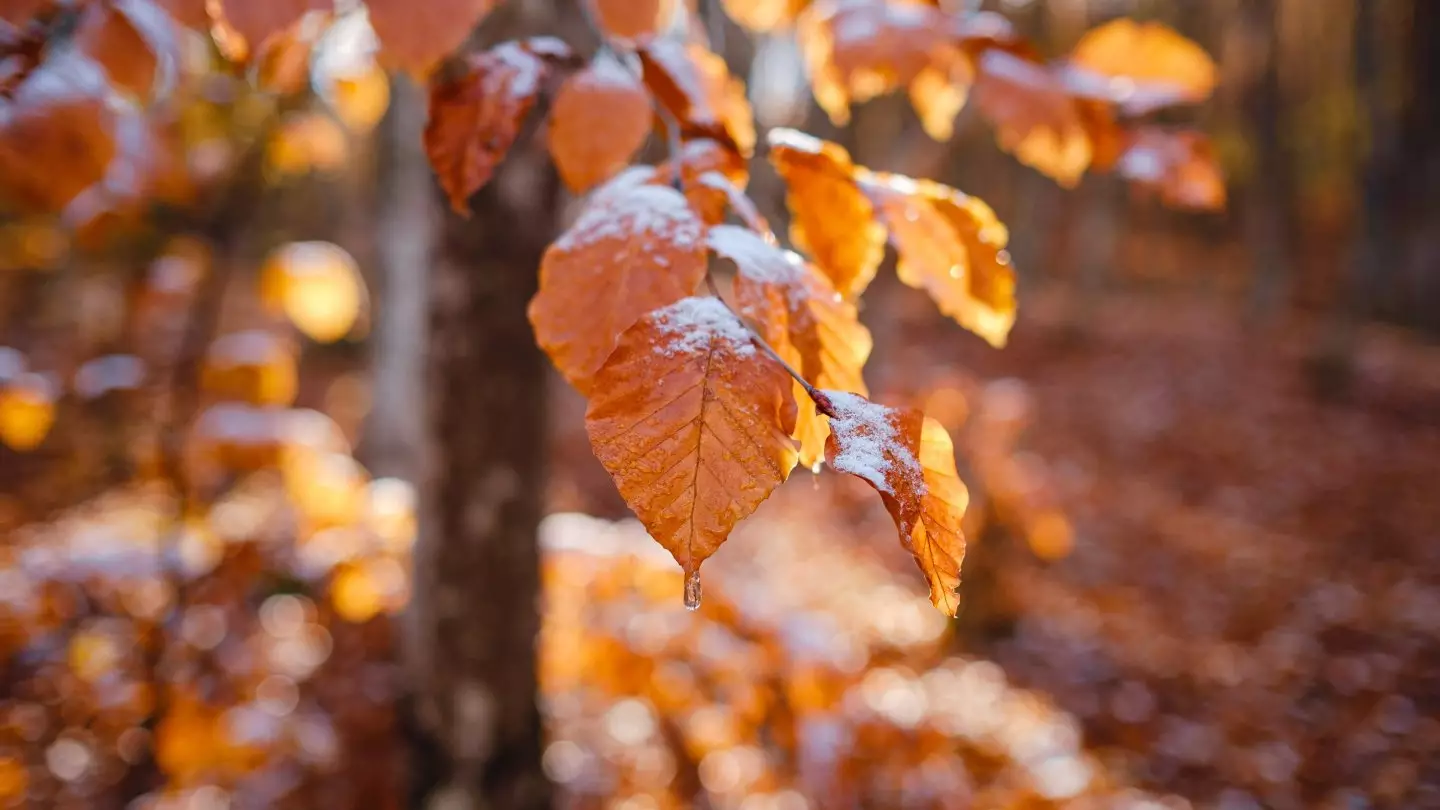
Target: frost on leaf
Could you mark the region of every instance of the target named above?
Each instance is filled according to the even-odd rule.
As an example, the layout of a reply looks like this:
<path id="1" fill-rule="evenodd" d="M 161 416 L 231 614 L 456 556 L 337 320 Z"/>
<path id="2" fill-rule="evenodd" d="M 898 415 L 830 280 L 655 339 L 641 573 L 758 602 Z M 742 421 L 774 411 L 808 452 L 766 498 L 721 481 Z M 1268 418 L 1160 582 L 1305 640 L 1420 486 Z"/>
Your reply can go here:
<path id="1" fill-rule="evenodd" d="M 708 224 L 717 224 L 723 220 L 727 208 L 745 205 L 749 198 L 740 201 L 749 178 L 747 160 L 732 149 L 708 137 L 683 141 L 679 157 L 673 157 L 658 167 L 654 182 L 670 185 L 674 184 L 677 167 L 680 174 L 680 184 L 692 206 Z"/>
<path id="2" fill-rule="evenodd" d="M 914 409 L 897 409 L 875 404 L 856 394 L 837 391 L 823 391 L 836 415 L 830 420 L 831 434 L 826 444 L 826 459 L 834 469 L 860 477 L 877 490 L 896 523 L 902 543 L 913 556 L 930 586 L 932 604 L 947 615 L 955 616 L 959 606 L 958 590 L 965 547 L 962 522 L 968 503 L 968 491 L 956 472 L 953 444 L 941 424 Z"/>
<path id="3" fill-rule="evenodd" d="M 1141 187 L 1155 190 L 1166 205 L 1176 208 L 1200 210 L 1220 210 L 1225 207 L 1227 195 L 1224 179 L 1211 143 L 1204 134 L 1192 132 L 1173 132 L 1158 128 L 1140 128 L 1131 135 L 1118 165 L 1119 173 Z"/>
<path id="4" fill-rule="evenodd" d="M 753 153 L 756 137 L 752 111 L 742 82 L 730 74 L 724 59 L 699 43 L 687 43 L 670 37 L 652 41 L 638 51 L 642 63 L 644 80 L 654 98 L 679 124 L 682 138 L 708 137 L 733 149 L 746 159 Z"/>
<path id="5" fill-rule="evenodd" d="M 493 173 L 515 141 L 528 113 L 544 88 L 555 54 L 569 53 L 564 44 L 546 37 L 517 42 L 506 42 L 469 59 L 466 71 L 457 78 L 434 83 L 430 90 L 429 119 L 424 135 L 425 147 L 433 167 L 454 208 L 457 212 L 467 212 L 467 199 L 490 179 Z"/>
<path id="6" fill-rule="evenodd" d="M 1043 66 L 999 50 L 988 50 L 981 57 L 975 91 L 975 102 L 980 113 L 994 128 L 999 145 L 1023 163 L 1050 177 L 1062 186 L 1074 187 L 1091 163 L 1093 154 L 1092 143 L 1081 107 L 1055 76 Z"/>
<path id="7" fill-rule="evenodd" d="M 540 288 L 529 307 L 529 316 L 539 343 L 562 374 L 581 392 L 589 391 L 593 374 L 604 364 L 621 333 L 647 313 L 691 295 L 703 279 L 706 268 L 704 226 L 681 195 L 669 187 L 643 184 L 645 177 L 625 174 L 603 187 L 578 220 L 546 250 L 540 269 Z"/>
<path id="8" fill-rule="evenodd" d="M 602 53 L 585 69 L 568 78 L 556 96 L 550 114 L 548 145 L 562 179 L 572 191 L 583 192 L 621 170 L 644 142 L 650 132 L 653 115 L 648 94 L 634 75 L 613 57 Z"/>
<path id="9" fill-rule="evenodd" d="M 944 11 L 929 5 L 902 3 L 845 3 L 823 2 L 812 5 L 801 15 L 796 31 L 809 71 L 816 100 L 838 126 L 848 122 L 850 106 L 906 87 L 926 132 L 943 141 L 952 134 L 954 117 L 964 104 L 974 73 L 972 58 L 949 29 Z"/>
<path id="10" fill-rule="evenodd" d="M 589 3 L 601 28 L 612 37 L 623 42 L 638 44 L 651 40 L 663 31 L 674 17 L 677 5 L 676 0 L 583 0 Z"/>
<path id="11" fill-rule="evenodd" d="M 789 375 L 771 358 L 755 349 L 747 330 L 717 299 L 690 297 L 650 313 L 626 331 L 595 380 L 585 421 L 594 452 L 616 483 L 622 496 L 649 532 L 690 575 L 725 541 L 735 524 L 752 513 L 794 467 L 796 456 L 790 437 L 796 413 Z"/>
<path id="12" fill-rule="evenodd" d="M 50 57 L 19 84 L 9 102 L 0 102 L 0 202 L 22 211 L 60 212 L 84 191 L 102 182 L 117 151 L 116 130 L 117 114 L 105 104 L 106 79 L 91 61 L 78 55 L 74 58 Z"/>
<path id="13" fill-rule="evenodd" d="M 873 346 L 870 333 L 859 321 L 855 306 L 842 298 L 823 274 L 796 255 L 743 228 L 723 224 L 710 230 L 708 241 L 712 251 L 737 265 L 734 287 L 737 311 L 754 324 L 766 342 L 815 386 L 866 393 L 862 370 Z M 794 436 L 800 443 L 800 464 L 812 468 L 824 458 L 824 442 L 829 431 L 826 418 L 820 414 L 802 385 L 794 384 L 798 410 Z"/>
<path id="14" fill-rule="evenodd" d="M 377 60 L 386 68 L 405 71 L 420 76 L 426 75 L 444 57 L 457 49 L 480 21 L 498 4 L 498 0 L 366 0 L 370 22 L 380 44 Z"/>
<path id="15" fill-rule="evenodd" d="M 898 255 L 897 274 L 906 285 L 926 291 L 941 311 L 997 348 L 1003 347 L 1016 317 L 1015 276 L 1007 251 L 1008 231 L 986 203 L 942 184 L 885 173 L 872 173 L 861 169 L 859 183 L 874 202 Z"/>
<path id="16" fill-rule="evenodd" d="M 1121 18 L 1089 31 L 1075 47 L 1062 71 L 1066 84 L 1076 93 L 1113 102 L 1132 115 L 1141 115 L 1168 106 L 1202 101 L 1211 95 L 1217 82 L 1217 66 L 1200 46 L 1159 22 L 1138 23 L 1129 19 Z"/>
<path id="17" fill-rule="evenodd" d="M 884 253 L 885 230 L 876 220 L 873 205 L 857 186 L 854 179 L 855 167 L 848 153 L 840 146 L 789 129 L 776 129 L 769 132 L 770 159 L 787 187 L 786 202 L 792 216 L 790 235 L 792 243 L 809 254 L 843 296 L 853 299 L 861 294 L 873 278 Z"/>

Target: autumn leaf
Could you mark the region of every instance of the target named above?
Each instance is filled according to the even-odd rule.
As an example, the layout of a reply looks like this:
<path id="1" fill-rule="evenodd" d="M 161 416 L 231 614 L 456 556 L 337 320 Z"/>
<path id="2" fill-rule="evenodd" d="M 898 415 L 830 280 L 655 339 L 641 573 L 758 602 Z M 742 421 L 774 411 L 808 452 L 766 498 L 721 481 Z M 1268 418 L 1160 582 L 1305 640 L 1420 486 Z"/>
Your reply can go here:
<path id="1" fill-rule="evenodd" d="M 548 136 L 549 149 L 562 178 L 572 191 L 583 192 L 621 170 L 645 141 L 651 129 L 653 115 L 648 94 L 635 76 L 613 57 L 602 53 L 585 69 L 568 78 L 556 96 L 551 109 Z"/>
<path id="2" fill-rule="evenodd" d="M 795 246 L 808 253 L 842 295 L 852 300 L 861 294 L 873 278 L 884 253 L 885 231 L 875 219 L 874 206 L 857 186 L 853 176 L 855 167 L 848 153 L 838 145 L 790 129 L 773 129 L 768 134 L 770 160 L 787 186 L 786 202 L 792 217 L 790 239 Z"/>
<path id="3" fill-rule="evenodd" d="M 958 590 L 965 549 L 962 521 L 968 504 L 968 491 L 957 475 L 952 441 L 941 424 L 914 409 L 883 407 L 851 392 L 823 391 L 834 414 L 830 420 L 831 434 L 826 444 L 826 461 L 836 470 L 857 476 L 878 490 L 899 531 L 901 542 L 914 558 L 930 587 L 932 604 L 948 616 L 956 616 L 959 606 Z"/>
<path id="4" fill-rule="evenodd" d="M 314 11 L 333 11 L 333 3 L 328 0 L 223 0 L 219 3 L 221 18 L 226 26 L 240 36 L 246 44 L 248 54 L 253 57 L 261 52 L 272 37 L 279 36 L 308 13 Z"/>
<path id="5" fill-rule="evenodd" d="M 757 33 L 766 33 L 786 28 L 794 24 L 798 15 L 810 4 L 810 0 L 721 0 L 722 6 L 729 17 L 742 27 Z"/>
<path id="6" fill-rule="evenodd" d="M 796 409 L 789 376 L 780 365 L 756 349 L 747 330 L 717 299 L 689 297 L 646 315 L 622 335 L 612 355 L 597 373 L 585 421 L 595 454 L 615 481 L 622 496 L 653 538 L 668 550 L 691 578 L 698 575 L 699 566 L 721 546 L 736 523 L 751 514 L 795 466 L 796 454 L 789 437 L 794 427 Z"/>
<path id="7" fill-rule="evenodd" d="M 1198 210 L 1220 210 L 1225 207 L 1227 195 L 1224 178 L 1210 140 L 1204 134 L 1193 132 L 1173 132 L 1154 127 L 1145 127 L 1131 134 L 1118 166 L 1119 173 L 1142 187 L 1156 190 L 1165 204 L 1174 208 Z"/>
<path id="8" fill-rule="evenodd" d="M 113 85 L 137 97 L 148 98 L 154 88 L 159 58 L 150 43 L 118 3 L 98 2 L 84 8 L 75 36 L 76 46 L 104 69 Z"/>
<path id="9" fill-rule="evenodd" d="M 867 393 L 861 372 L 873 346 L 870 333 L 859 321 L 855 306 L 841 298 L 825 276 L 795 253 L 786 251 L 748 229 L 723 224 L 710 230 L 707 241 L 712 251 L 737 265 L 734 287 L 737 312 L 754 323 L 764 340 L 815 386 Z M 799 406 L 794 436 L 800 443 L 800 464 L 812 468 L 823 459 L 828 425 L 798 381 L 794 393 Z"/>
<path id="10" fill-rule="evenodd" d="M 1091 162 L 1093 153 L 1091 140 L 1079 106 L 1056 77 L 1045 67 L 1000 50 L 988 50 L 981 55 L 979 75 L 974 90 L 976 104 L 980 113 L 994 128 L 999 145 L 1023 163 L 1050 177 L 1065 188 L 1075 186 Z"/>
<path id="11" fill-rule="evenodd" d="M 183 27 L 199 30 L 207 30 L 212 22 L 207 10 L 207 0 L 151 0 L 154 4 L 164 11 L 177 23 Z"/>
<path id="12" fill-rule="evenodd" d="M 389 69 L 405 71 L 417 76 L 426 76 L 440 60 L 457 49 L 486 15 L 497 5 L 498 0 L 425 0 L 421 3 L 410 0 L 366 0 L 370 23 L 380 43 L 377 59 L 381 65 Z"/>
<path id="13" fill-rule="evenodd" d="M 1217 79 L 1217 66 L 1200 46 L 1172 29 L 1158 22 L 1138 23 L 1125 17 L 1088 31 L 1072 51 L 1062 73 L 1072 91 L 1118 103 L 1128 114 L 1141 115 L 1166 106 L 1203 101 L 1213 92 Z"/>
<path id="14" fill-rule="evenodd" d="M 507 42 L 469 58 L 466 71 L 457 78 L 438 81 L 431 86 L 429 107 L 430 117 L 424 134 L 425 148 L 440 182 L 457 212 L 467 212 L 467 199 L 490 179 L 495 169 L 512 146 L 528 114 L 543 89 L 554 54 L 569 52 L 558 40 L 539 38 L 530 40 Z"/>
<path id="15" fill-rule="evenodd" d="M 22 210 L 60 212 L 82 192 L 103 181 L 116 151 L 115 113 L 107 107 L 102 96 L 104 80 L 91 67 L 92 75 L 85 74 L 75 60 L 58 60 L 53 57 L 22 81 L 0 119 L 0 199 Z"/>
<path id="16" fill-rule="evenodd" d="M 653 41 L 639 49 L 644 81 L 654 98 L 678 122 L 683 138 L 708 137 L 731 147 L 746 159 L 753 153 L 756 137 L 753 116 L 742 81 L 730 74 L 724 60 L 700 43 L 679 41 L 672 38 L 661 38 Z"/>
<path id="17" fill-rule="evenodd" d="M 706 266 L 704 227 L 683 196 L 667 186 L 644 185 L 646 178 L 637 177 L 638 184 L 630 183 L 631 175 L 621 176 L 627 186 L 602 188 L 581 216 L 543 255 L 540 270 L 540 288 L 528 308 L 538 341 L 562 374 L 581 392 L 589 391 L 591 378 L 604 362 L 621 334 L 645 314 L 693 294 L 704 277 Z"/>
<path id="18" fill-rule="evenodd" d="M 725 222 L 727 212 L 731 213 L 750 230 L 767 236 L 773 240 L 774 234 L 768 222 L 759 211 L 754 202 L 725 175 L 717 171 L 706 171 L 691 183 L 687 181 L 686 194 L 692 205 L 708 225 L 717 225 Z"/>
<path id="19" fill-rule="evenodd" d="M 599 25 L 611 37 L 624 43 L 641 44 L 655 38 L 673 19 L 677 5 L 676 0 L 583 0 L 589 3 Z"/>
<path id="20" fill-rule="evenodd" d="M 861 169 L 859 175 L 860 186 L 870 196 L 898 254 L 897 275 L 906 285 L 926 291 L 944 313 L 997 348 L 1003 347 L 1016 317 L 1015 276 L 1006 247 L 1008 231 L 985 202 L 938 183 L 885 173 L 872 173 Z"/>
<path id="21" fill-rule="evenodd" d="M 0 19 L 18 27 L 22 26 L 38 15 L 53 8 L 56 4 L 56 0 L 0 0 Z"/>

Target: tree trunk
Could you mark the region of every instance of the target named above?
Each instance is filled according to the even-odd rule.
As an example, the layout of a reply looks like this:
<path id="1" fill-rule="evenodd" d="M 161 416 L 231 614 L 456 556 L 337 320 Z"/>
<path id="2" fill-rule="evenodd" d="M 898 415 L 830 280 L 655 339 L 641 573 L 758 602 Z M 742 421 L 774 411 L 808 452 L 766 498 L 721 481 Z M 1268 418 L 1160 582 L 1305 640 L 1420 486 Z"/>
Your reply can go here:
<path id="1" fill-rule="evenodd" d="M 413 712 L 416 737 L 412 791 L 413 806 L 451 810 L 536 810 L 550 807 L 550 787 L 540 767 L 542 727 L 536 700 L 536 640 L 539 628 L 539 560 L 537 537 L 544 487 L 546 368 L 526 317 L 526 305 L 535 291 L 539 259 L 551 235 L 557 187 L 551 170 L 539 171 L 519 154 L 473 202 L 473 216 L 467 220 L 447 212 L 432 282 L 427 395 L 429 460 L 413 605 L 412 674 L 416 690 Z"/>

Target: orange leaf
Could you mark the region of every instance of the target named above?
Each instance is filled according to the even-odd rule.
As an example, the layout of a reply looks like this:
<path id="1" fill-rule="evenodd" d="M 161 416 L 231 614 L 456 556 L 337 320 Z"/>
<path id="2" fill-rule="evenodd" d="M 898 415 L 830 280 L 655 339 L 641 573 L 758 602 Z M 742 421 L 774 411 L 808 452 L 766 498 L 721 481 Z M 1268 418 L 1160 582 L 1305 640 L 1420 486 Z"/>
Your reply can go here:
<path id="1" fill-rule="evenodd" d="M 727 15 L 739 25 L 753 32 L 764 33 L 786 28 L 794 24 L 798 15 L 810 4 L 810 0 L 722 0 L 722 5 Z"/>
<path id="2" fill-rule="evenodd" d="M 104 68 L 113 85 L 138 97 L 148 98 L 154 88 L 158 59 L 151 45 L 122 8 L 114 3 L 94 3 L 85 8 L 75 36 L 76 46 Z"/>
<path id="3" fill-rule="evenodd" d="M 55 6 L 57 0 L 0 0 L 0 19 L 18 27 L 27 23 L 33 18 Z"/>
<path id="4" fill-rule="evenodd" d="M 0 117 L 0 199 L 23 210 L 57 212 L 65 208 L 78 194 L 103 181 L 116 150 L 114 127 L 116 117 L 100 95 L 101 87 L 51 60 L 30 74 L 18 87 L 11 102 L 3 106 L 6 114 Z"/>
<path id="5" fill-rule="evenodd" d="M 848 153 L 841 146 L 789 129 L 774 129 L 769 132 L 770 160 L 787 186 L 786 202 L 792 216 L 790 235 L 792 243 L 809 254 L 843 296 L 853 299 L 861 294 L 873 278 L 884 253 L 885 230 L 875 219 L 874 206 L 856 185 L 853 176 L 855 168 Z"/>
<path id="6" fill-rule="evenodd" d="M 612 37 L 623 42 L 640 44 L 656 37 L 673 19 L 677 5 L 675 0 L 584 0 L 589 3 L 601 28 Z"/>
<path id="7" fill-rule="evenodd" d="M 208 13 L 206 0 L 151 0 L 163 10 L 177 23 L 183 27 L 199 30 L 208 30 L 212 21 Z"/>
<path id="8" fill-rule="evenodd" d="M 996 347 L 1003 347 L 1016 317 L 1015 277 L 1006 248 L 1008 231 L 985 202 L 938 183 L 884 173 L 868 173 L 861 169 L 860 184 L 874 202 L 898 254 L 897 275 L 907 285 L 927 292 L 943 312 Z"/>
<path id="9" fill-rule="evenodd" d="M 825 276 L 794 253 L 785 251 L 745 228 L 723 225 L 712 228 L 707 239 L 711 250 L 735 263 L 738 271 L 734 287 L 737 312 L 754 322 L 763 338 L 814 386 L 866 392 L 862 371 L 873 345 L 869 331 L 859 322 L 855 306 L 841 298 Z M 828 426 L 801 385 L 795 384 L 795 394 L 799 407 L 795 436 L 800 442 L 800 463 L 811 468 L 823 458 Z"/>
<path id="10" fill-rule="evenodd" d="M 796 454 L 788 435 L 793 432 L 796 410 L 787 372 L 753 345 L 748 331 L 717 299 L 691 297 L 649 314 L 627 330 L 595 379 L 586 421 L 593 449 L 629 505 L 654 539 L 667 549 L 693 580 L 701 564 L 719 548 L 737 522 L 751 514 L 795 466 Z"/>
<path id="11" fill-rule="evenodd" d="M 569 77 L 556 96 L 551 110 L 548 144 L 560 175 L 572 191 L 583 192 L 622 169 L 645 141 L 650 131 L 653 117 L 648 94 L 638 80 L 613 57 L 601 53 L 586 69 Z"/>
<path id="12" fill-rule="evenodd" d="M 333 3 L 328 0 L 223 0 L 220 4 L 222 18 L 225 24 L 243 39 L 251 56 L 259 54 L 271 38 L 281 34 L 309 12 L 333 9 Z"/>
<path id="13" fill-rule="evenodd" d="M 539 291 L 528 308 L 538 341 L 567 380 L 583 393 L 589 388 L 590 379 L 603 364 L 622 333 L 646 313 L 691 295 L 704 277 L 706 266 L 703 225 L 678 192 L 663 186 L 633 184 L 632 179 L 645 180 L 628 173 L 616 179 L 631 185 L 617 188 L 607 184 L 571 228 L 552 244 L 541 261 Z"/>
<path id="14" fill-rule="evenodd" d="M 1151 127 L 1140 129 L 1132 135 L 1118 166 L 1119 173 L 1142 187 L 1157 190 L 1164 204 L 1176 208 L 1200 210 L 1221 210 L 1225 207 L 1227 195 L 1224 179 L 1211 143 L 1204 134 L 1193 132 L 1171 132 Z"/>
<path id="15" fill-rule="evenodd" d="M 677 120 L 683 137 L 705 136 L 731 146 L 747 159 L 753 152 L 756 139 L 753 116 L 742 82 L 730 74 L 724 59 L 697 42 L 686 43 L 670 38 L 653 40 L 638 51 L 643 67 L 644 80 L 657 102 Z"/>
<path id="16" fill-rule="evenodd" d="M 1050 177 L 1064 187 L 1074 187 L 1092 161 L 1092 143 L 1079 107 L 1060 82 L 1043 66 L 999 50 L 988 50 L 982 54 L 975 92 L 977 108 L 995 130 L 999 145 L 1023 163 Z"/>
<path id="17" fill-rule="evenodd" d="M 440 60 L 458 48 L 474 28 L 497 4 L 499 0 L 425 0 L 421 3 L 410 0 L 366 0 L 371 25 L 380 43 L 377 59 L 385 68 L 405 71 L 418 76 L 427 75 Z"/>
<path id="18" fill-rule="evenodd" d="M 467 212 L 467 199 L 489 180 L 495 169 L 512 146 L 525 119 L 543 89 L 549 70 L 548 54 L 569 50 L 556 40 L 541 38 L 522 42 L 510 41 L 468 59 L 466 72 L 457 78 L 433 83 L 429 103 L 430 117 L 424 135 L 426 152 L 456 212 Z"/>
<path id="19" fill-rule="evenodd" d="M 827 462 L 836 470 L 855 475 L 876 489 L 897 524 L 902 544 L 912 554 L 930 586 L 932 604 L 949 616 L 955 616 L 959 608 L 958 589 L 965 550 L 962 522 L 968 503 L 968 491 L 957 475 L 952 442 L 941 424 L 914 409 L 897 409 L 875 404 L 856 394 L 837 391 L 823 391 L 835 415 L 830 419 L 831 435 L 826 444 Z"/>
<path id="20" fill-rule="evenodd" d="M 1072 90 L 1119 104 L 1129 113 L 1139 115 L 1165 106 L 1203 101 L 1213 92 L 1217 79 L 1217 66 L 1200 46 L 1159 22 L 1138 23 L 1125 17 L 1091 30 L 1084 36 L 1071 53 L 1064 75 Z"/>

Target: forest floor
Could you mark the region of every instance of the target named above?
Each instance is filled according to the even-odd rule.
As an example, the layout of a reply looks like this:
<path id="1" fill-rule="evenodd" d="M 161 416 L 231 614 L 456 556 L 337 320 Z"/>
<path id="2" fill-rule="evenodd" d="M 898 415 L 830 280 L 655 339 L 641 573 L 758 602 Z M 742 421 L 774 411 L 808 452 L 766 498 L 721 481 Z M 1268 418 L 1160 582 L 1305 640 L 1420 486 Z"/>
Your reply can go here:
<path id="1" fill-rule="evenodd" d="M 1127 780 L 1228 810 L 1253 807 L 1440 807 L 1440 349 L 1401 334 L 1368 327 L 1356 333 L 1350 371 L 1314 359 L 1326 325 L 1299 320 L 1253 329 L 1221 304 L 1146 295 L 1081 302 L 1058 294 L 1027 301 L 1009 347 L 997 352 L 929 314 L 928 301 L 893 286 L 864 315 L 877 337 L 870 385 L 880 399 L 930 396 L 951 382 L 975 402 L 938 401 L 972 422 L 987 398 L 1019 398 L 1030 416 L 1013 458 L 1074 530 L 1021 538 L 1002 527 L 973 536 L 966 571 L 970 605 L 982 618 L 956 641 L 963 652 L 998 662 L 1014 684 L 1044 693 L 1082 722 L 1088 748 Z M 584 445 L 582 407 L 568 392 L 557 411 L 555 508 L 615 516 L 624 513 Z M 783 489 L 777 509 L 846 509 L 855 491 L 828 483 Z M 855 522 L 877 534 L 841 541 L 894 546 L 880 519 Z"/>

